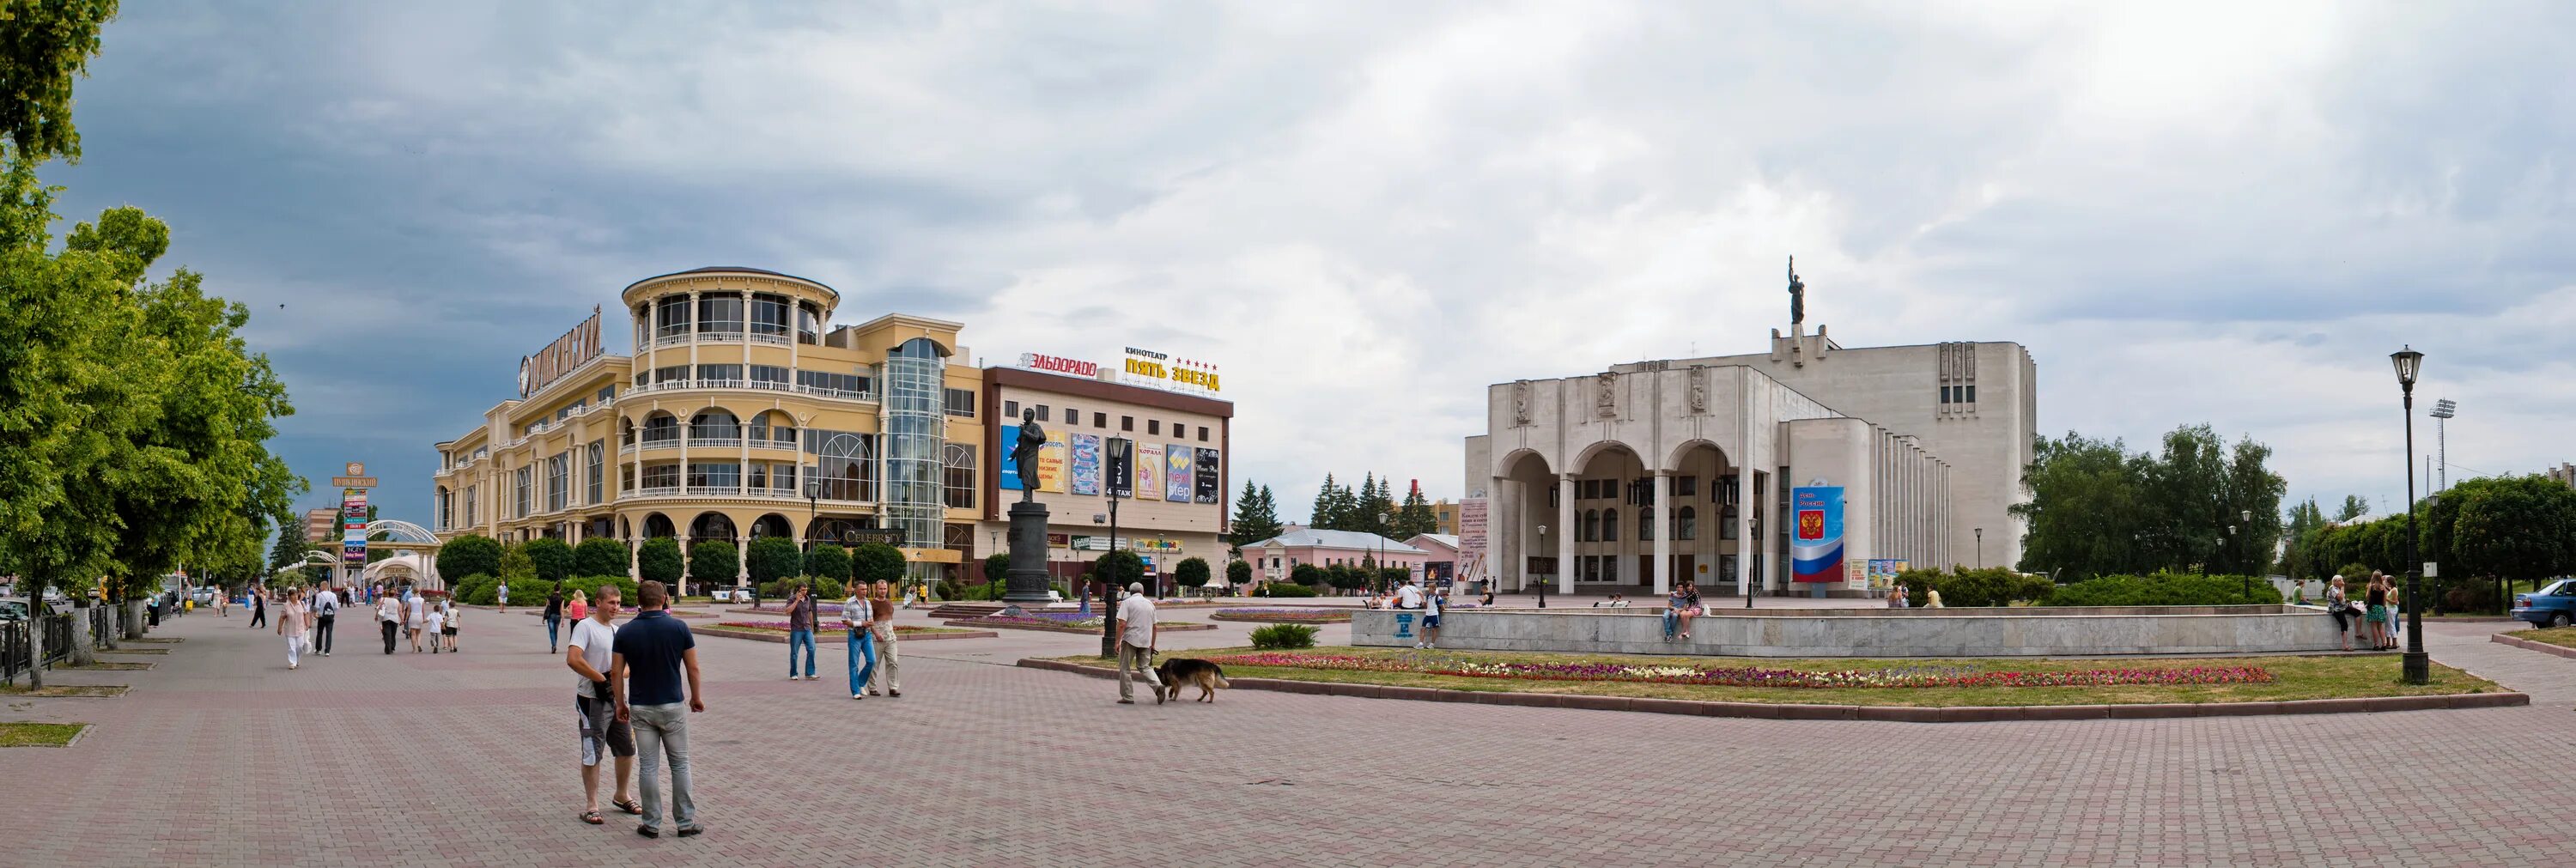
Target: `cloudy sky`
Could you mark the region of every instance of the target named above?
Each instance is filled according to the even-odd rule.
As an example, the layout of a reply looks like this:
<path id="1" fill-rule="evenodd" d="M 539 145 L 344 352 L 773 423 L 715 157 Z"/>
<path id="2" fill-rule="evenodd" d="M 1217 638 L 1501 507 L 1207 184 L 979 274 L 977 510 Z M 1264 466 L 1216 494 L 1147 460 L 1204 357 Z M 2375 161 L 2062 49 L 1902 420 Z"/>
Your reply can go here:
<path id="1" fill-rule="evenodd" d="M 86 160 L 48 169 L 67 218 L 130 202 L 174 225 L 171 255 L 256 313 L 250 337 L 279 364 L 299 405 L 280 446 L 297 471 L 322 482 L 345 460 L 368 461 L 392 516 L 427 522 L 431 443 L 459 435 L 513 388 L 516 363 L 639 277 L 716 263 L 810 275 L 843 291 L 842 323 L 896 310 L 963 321 L 972 352 L 997 363 L 1027 350 L 1107 360 L 1128 344 L 1217 361 L 1236 406 L 1235 476 L 1273 485 L 1295 519 L 1325 472 L 1419 478 L 1434 497 L 1460 494 L 1460 438 L 1480 428 L 1485 383 L 1595 372 L 1616 361 L 1758 351 L 1785 318 L 1781 258 L 1798 255 L 1810 313 L 1846 345 L 2018 340 L 2039 360 L 2041 428 L 2146 441 L 2190 421 L 2273 444 L 2294 497 L 2364 494 L 2386 509 L 2403 496 L 2401 429 L 2387 354 L 2406 343 L 2426 352 L 2424 394 L 2460 400 L 2451 476 L 2530 472 L 2576 456 L 2565 435 L 2576 416 L 2576 94 L 2575 5 L 2314 3 L 1964 4 L 1461 3 L 1169 4 L 191 4 L 129 3 L 76 95 Z"/>

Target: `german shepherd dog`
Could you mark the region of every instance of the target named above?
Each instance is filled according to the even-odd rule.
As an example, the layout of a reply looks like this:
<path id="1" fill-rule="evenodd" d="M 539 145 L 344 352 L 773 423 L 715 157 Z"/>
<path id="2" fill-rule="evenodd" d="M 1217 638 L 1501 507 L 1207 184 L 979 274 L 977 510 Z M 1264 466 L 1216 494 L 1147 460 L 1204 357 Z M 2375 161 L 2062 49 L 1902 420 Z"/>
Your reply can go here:
<path id="1" fill-rule="evenodd" d="M 1219 665 L 1201 659 L 1187 658 L 1171 658 L 1159 663 L 1155 669 L 1162 688 L 1157 697 L 1157 704 L 1167 701 L 1177 701 L 1182 688 L 1186 685 L 1196 685 L 1201 692 L 1200 701 L 1212 703 L 1216 689 L 1230 686 Z"/>

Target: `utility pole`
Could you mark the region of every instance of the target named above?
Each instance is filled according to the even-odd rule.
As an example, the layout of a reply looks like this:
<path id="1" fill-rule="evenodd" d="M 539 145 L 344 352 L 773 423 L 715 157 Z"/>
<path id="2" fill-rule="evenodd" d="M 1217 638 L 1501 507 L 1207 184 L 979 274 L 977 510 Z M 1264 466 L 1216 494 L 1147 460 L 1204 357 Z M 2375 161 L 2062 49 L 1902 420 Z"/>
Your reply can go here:
<path id="1" fill-rule="evenodd" d="M 2438 470 L 2438 481 L 2433 483 L 2433 491 L 2437 492 L 2447 490 L 2447 472 L 2446 427 L 2447 419 L 2455 417 L 2456 403 L 2449 399 L 2439 399 L 2429 415 L 2437 420 L 2437 460 L 2435 466 Z"/>

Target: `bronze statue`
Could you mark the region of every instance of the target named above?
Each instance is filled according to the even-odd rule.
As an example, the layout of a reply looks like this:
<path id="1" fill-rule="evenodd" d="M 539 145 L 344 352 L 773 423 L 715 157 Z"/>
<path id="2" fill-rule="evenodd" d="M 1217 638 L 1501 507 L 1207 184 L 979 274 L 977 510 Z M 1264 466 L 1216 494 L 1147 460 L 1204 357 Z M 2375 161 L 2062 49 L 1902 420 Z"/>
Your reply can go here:
<path id="1" fill-rule="evenodd" d="M 1788 291 L 1791 296 L 1792 326 L 1803 324 L 1803 305 L 1804 285 L 1797 275 L 1794 268 L 1794 255 L 1788 258 L 1788 276 L 1789 280 Z"/>
<path id="2" fill-rule="evenodd" d="M 1047 442 L 1046 433 L 1037 420 L 1037 412 L 1032 408 L 1023 410 L 1023 416 L 1017 439 L 1010 452 L 1023 493 L 1022 502 L 1032 502 L 1036 491 L 1040 487 L 1039 456 Z"/>

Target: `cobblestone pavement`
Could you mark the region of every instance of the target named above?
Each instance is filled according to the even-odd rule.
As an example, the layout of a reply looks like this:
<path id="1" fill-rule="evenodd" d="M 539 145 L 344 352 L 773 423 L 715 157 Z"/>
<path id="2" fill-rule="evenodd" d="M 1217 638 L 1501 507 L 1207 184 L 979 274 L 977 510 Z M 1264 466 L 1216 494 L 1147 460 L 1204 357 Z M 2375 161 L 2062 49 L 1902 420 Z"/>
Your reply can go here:
<path id="1" fill-rule="evenodd" d="M 1231 692 L 1214 704 L 1116 706 L 1109 682 L 1008 667 L 1017 657 L 1097 648 L 1089 637 L 1029 632 L 905 645 L 904 698 L 847 699 L 837 641 L 826 641 L 820 682 L 784 681 L 782 645 L 702 636 L 709 710 L 690 719 L 702 838 L 642 840 L 620 814 L 602 828 L 580 824 L 568 672 L 546 653 L 538 619 L 487 612 L 468 620 L 464 655 L 380 655 L 360 618 L 331 656 L 285 671 L 281 640 L 236 618 L 189 615 L 156 634 L 184 639 L 149 672 L 61 672 L 51 682 L 134 684 L 123 699 L 5 700 L 0 717 L 99 724 L 73 748 L 0 750 L 0 800 L 13 833 L 0 865 L 395 865 L 819 864 L 1004 866 L 1577 865 L 2567 865 L 2576 840 L 2562 808 L 2576 801 L 2576 662 L 2485 642 L 2495 624 L 2441 625 L 2432 636 L 2437 657 L 2534 694 L 2531 708 L 2329 716 L 1973 724 L 1764 721 Z M 1175 636 L 1177 645 L 1236 643 L 1251 624 Z"/>

